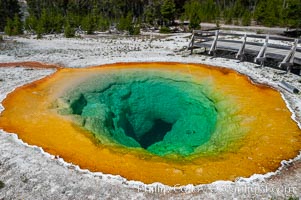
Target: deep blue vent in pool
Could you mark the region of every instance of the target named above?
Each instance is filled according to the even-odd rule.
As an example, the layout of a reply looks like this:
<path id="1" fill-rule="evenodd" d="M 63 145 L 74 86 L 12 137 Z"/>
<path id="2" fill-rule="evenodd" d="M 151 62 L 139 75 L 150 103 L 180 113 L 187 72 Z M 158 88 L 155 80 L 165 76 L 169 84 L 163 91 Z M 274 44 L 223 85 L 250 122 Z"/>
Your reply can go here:
<path id="1" fill-rule="evenodd" d="M 164 120 L 159 119 L 157 120 L 155 120 L 153 126 L 149 131 L 145 133 L 139 141 L 139 142 L 141 146 L 142 147 L 146 149 L 153 144 L 163 140 L 166 133 L 170 131 L 172 128 L 172 124 L 162 121 Z"/>

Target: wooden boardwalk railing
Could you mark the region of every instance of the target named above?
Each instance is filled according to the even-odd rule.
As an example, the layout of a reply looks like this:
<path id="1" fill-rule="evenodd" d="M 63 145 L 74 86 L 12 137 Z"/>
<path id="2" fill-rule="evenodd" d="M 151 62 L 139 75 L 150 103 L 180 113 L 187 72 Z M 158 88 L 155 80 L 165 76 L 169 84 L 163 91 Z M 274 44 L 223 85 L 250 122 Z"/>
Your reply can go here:
<path id="1" fill-rule="evenodd" d="M 274 36 L 254 34 L 246 34 L 230 33 L 222 32 L 218 30 L 213 30 L 209 31 L 193 31 L 190 42 L 188 47 L 191 51 L 191 55 L 195 48 L 204 48 L 204 53 L 208 53 L 210 55 L 216 56 L 217 50 L 223 51 L 236 52 L 235 58 L 242 61 L 247 54 L 254 56 L 253 62 L 254 62 L 263 66 L 266 59 L 273 59 L 278 63 L 277 67 L 290 71 L 294 67 L 300 70 L 301 62 L 301 47 L 298 47 L 298 44 L 301 44 L 301 40 L 278 36 Z"/>

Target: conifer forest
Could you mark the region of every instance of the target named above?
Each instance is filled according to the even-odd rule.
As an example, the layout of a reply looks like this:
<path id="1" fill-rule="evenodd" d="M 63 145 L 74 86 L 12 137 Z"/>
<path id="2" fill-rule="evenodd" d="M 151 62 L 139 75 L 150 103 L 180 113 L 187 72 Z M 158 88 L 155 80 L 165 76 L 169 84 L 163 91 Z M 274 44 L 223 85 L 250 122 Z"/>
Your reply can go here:
<path id="1" fill-rule="evenodd" d="M 279 27 L 296 28 L 301 27 L 301 0 L 29 0 L 25 1 L 11 0 L 0 0 L 0 31 L 4 32 L 9 35 L 18 35 L 25 32 L 30 33 L 34 33 L 38 35 L 56 33 L 64 33 L 66 37 L 73 37 L 76 31 L 84 31 L 88 34 L 92 34 L 96 31 L 105 31 L 113 27 L 120 31 L 127 31 L 130 35 L 140 34 L 140 28 L 149 27 L 159 28 L 161 32 L 169 31 L 169 27 L 174 25 L 176 19 L 178 22 L 189 21 L 189 29 L 196 29 L 200 28 L 200 22 L 205 22 L 216 23 L 217 27 L 220 23 L 247 26 L 252 24 L 270 27 L 279 26 Z"/>

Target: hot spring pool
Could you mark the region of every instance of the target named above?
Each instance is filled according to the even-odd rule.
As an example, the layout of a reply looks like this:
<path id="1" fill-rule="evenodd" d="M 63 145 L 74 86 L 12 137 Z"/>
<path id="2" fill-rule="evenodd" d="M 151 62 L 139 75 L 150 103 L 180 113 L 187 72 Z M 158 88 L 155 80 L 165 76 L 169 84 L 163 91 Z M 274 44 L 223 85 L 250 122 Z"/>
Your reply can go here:
<path id="1" fill-rule="evenodd" d="M 82 69 L 61 69 L 51 76 L 17 89 L 4 100 L 3 104 L 5 108 L 0 118 L 0 127 L 6 131 L 17 133 L 20 138 L 30 144 L 40 146 L 46 151 L 89 170 L 112 174 L 120 175 L 130 180 L 137 180 L 145 183 L 160 182 L 168 185 L 209 183 L 218 180 L 233 180 L 239 177 L 247 177 L 257 173 L 265 173 L 276 170 L 282 160 L 296 157 L 301 146 L 300 130 L 294 121 L 279 92 L 266 86 L 252 84 L 248 78 L 234 71 L 227 69 L 194 64 L 166 63 L 129 63 L 109 65 Z"/>

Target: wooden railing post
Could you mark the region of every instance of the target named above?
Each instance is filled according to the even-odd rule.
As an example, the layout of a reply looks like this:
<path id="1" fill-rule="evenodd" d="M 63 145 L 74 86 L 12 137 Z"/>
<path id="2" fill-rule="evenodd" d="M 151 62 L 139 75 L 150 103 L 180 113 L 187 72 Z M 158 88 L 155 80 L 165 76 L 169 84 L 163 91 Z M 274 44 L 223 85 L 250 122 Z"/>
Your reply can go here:
<path id="1" fill-rule="evenodd" d="M 193 29 L 191 39 L 188 46 L 188 50 L 190 47 L 191 52 L 190 53 L 191 56 L 193 53 L 194 44 L 195 36 L 195 32 Z"/>
<path id="2" fill-rule="evenodd" d="M 279 65 L 279 68 L 286 67 L 287 72 L 290 72 L 292 66 L 294 61 L 294 56 L 297 48 L 298 40 L 299 39 L 295 39 L 294 43 L 291 48 L 289 52 L 283 60 Z"/>
<path id="3" fill-rule="evenodd" d="M 215 56 L 217 44 L 219 34 L 219 30 L 216 30 L 215 33 L 215 38 L 208 53 L 210 55 L 214 54 L 213 55 Z"/>
<path id="4" fill-rule="evenodd" d="M 267 35 L 264 43 L 259 52 L 257 56 L 254 60 L 255 64 L 256 63 L 260 62 L 260 66 L 262 67 L 264 66 L 264 62 L 266 59 L 266 50 L 268 46 L 269 35 Z"/>
<path id="5" fill-rule="evenodd" d="M 236 59 L 238 59 L 239 57 L 240 61 L 243 61 L 244 52 L 246 44 L 247 34 L 245 34 L 243 40 L 243 42 L 237 54 L 236 55 Z"/>

